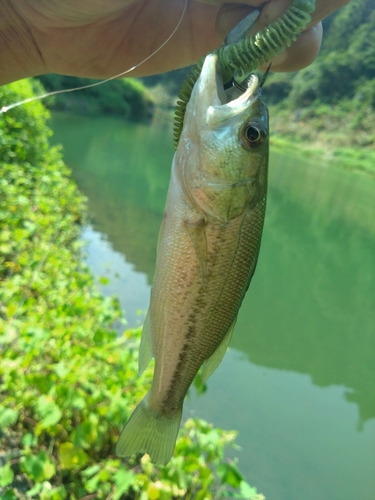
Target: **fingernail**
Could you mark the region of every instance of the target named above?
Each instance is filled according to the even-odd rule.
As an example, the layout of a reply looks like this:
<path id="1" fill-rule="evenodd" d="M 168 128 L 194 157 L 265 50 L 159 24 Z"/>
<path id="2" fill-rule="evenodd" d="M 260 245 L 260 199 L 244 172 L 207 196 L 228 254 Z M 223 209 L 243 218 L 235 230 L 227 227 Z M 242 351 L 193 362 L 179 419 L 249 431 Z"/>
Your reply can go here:
<path id="1" fill-rule="evenodd" d="M 275 21 L 280 18 L 283 13 L 287 10 L 290 5 L 290 0 L 278 0 L 277 2 L 275 1 L 267 2 L 264 6 L 261 13 L 261 17 L 263 25 L 267 25 Z"/>
<path id="2" fill-rule="evenodd" d="M 271 67 L 273 70 L 278 66 L 286 62 L 288 55 L 287 51 L 284 51 L 272 59 L 272 65 Z"/>
<path id="3" fill-rule="evenodd" d="M 266 26 L 273 22 L 277 20 L 283 15 L 290 5 L 290 0 L 279 0 L 278 2 L 273 1 L 266 3 L 263 8 L 261 12 L 260 21 L 261 27 Z M 287 51 L 283 51 L 272 59 L 272 64 L 271 68 L 274 70 L 280 65 L 284 64 L 288 57 Z"/>
<path id="4" fill-rule="evenodd" d="M 254 11 L 254 8 L 249 7 L 244 5 L 224 5 L 218 13 L 216 23 L 216 28 L 217 32 L 221 38 L 225 38 L 225 37 L 245 16 Z"/>

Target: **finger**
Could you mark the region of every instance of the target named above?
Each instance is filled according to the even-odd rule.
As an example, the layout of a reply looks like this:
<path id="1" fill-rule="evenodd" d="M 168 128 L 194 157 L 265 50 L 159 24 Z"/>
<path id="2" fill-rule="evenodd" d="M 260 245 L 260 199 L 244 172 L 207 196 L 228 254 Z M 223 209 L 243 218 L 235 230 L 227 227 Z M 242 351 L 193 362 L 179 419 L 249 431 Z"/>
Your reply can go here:
<path id="1" fill-rule="evenodd" d="M 291 72 L 299 70 L 311 64 L 316 58 L 319 52 L 321 44 L 323 31 L 321 23 L 318 23 L 317 25 L 301 33 L 296 41 L 288 49 L 272 60 L 271 72 Z M 267 63 L 262 69 L 266 69 L 268 65 Z"/>
<path id="2" fill-rule="evenodd" d="M 271 70 L 283 72 L 288 71 L 296 71 L 305 67 L 312 63 L 318 55 L 322 39 L 322 27 L 319 22 L 314 26 L 312 26 L 299 35 L 298 39 L 288 49 L 272 59 L 272 63 Z M 219 11 L 216 25 L 218 33 L 222 37 L 250 12 L 255 9 L 252 7 L 241 5 L 224 5 Z M 290 5 L 290 0 L 279 0 L 277 1 L 272 1 L 264 5 L 259 18 L 251 33 L 252 34 L 257 32 L 266 26 L 280 18 Z"/>
<path id="3" fill-rule="evenodd" d="M 248 14 L 258 7 L 262 5 L 261 13 L 254 27 L 249 34 L 254 34 L 280 18 L 288 8 L 290 4 L 290 0 L 283 0 L 271 1 L 267 3 L 260 1 L 259 2 L 250 0 L 251 5 L 226 4 L 222 6 L 218 13 L 216 25 L 219 36 L 223 37 Z"/>
<path id="4" fill-rule="evenodd" d="M 317 20 L 314 25 L 312 20 L 306 30 L 299 35 L 297 39 L 287 50 L 283 52 L 272 61 L 271 70 L 281 72 L 292 71 L 296 71 L 305 67 L 312 63 L 316 58 L 319 52 L 322 40 L 323 31 L 321 23 Z M 287 9 L 290 4 L 290 0 L 278 0 L 277 2 L 272 1 L 265 5 L 262 10 L 259 22 L 261 27 L 266 26 L 271 23 L 280 18 Z M 324 2 L 317 2 L 318 13 L 316 18 L 319 19 L 329 10 L 324 5 L 331 3 L 324 0 Z M 337 8 L 338 3 L 348 0 L 334 0 L 333 2 Z"/>
<path id="5" fill-rule="evenodd" d="M 236 4 L 245 4 L 245 5 L 254 7 L 258 7 L 265 3 L 265 0 L 236 0 Z M 219 6 L 228 3 L 228 0 L 194 0 L 201 3 L 203 3 L 210 4 Z"/>
<path id="6" fill-rule="evenodd" d="M 243 5 L 224 5 L 218 13 L 216 20 L 216 30 L 221 39 L 224 39 L 231 30 L 243 19 L 250 13 L 254 11 L 255 8 Z M 255 26 L 258 27 L 258 21 Z"/>
<path id="7" fill-rule="evenodd" d="M 332 13 L 342 7 L 348 4 L 351 0 L 316 0 L 316 7 L 314 11 L 311 15 L 311 21 L 308 25 L 308 27 L 312 27 L 327 17 Z M 265 4 L 262 10 L 261 20 L 266 24 L 269 24 L 279 18 L 287 9 L 290 5 L 290 0 L 271 0 Z"/>
<path id="8" fill-rule="evenodd" d="M 249 7 L 257 8 L 264 5 L 264 15 L 267 10 L 269 19 L 268 23 L 272 22 L 282 15 L 289 6 L 291 0 L 236 0 L 236 4 L 243 4 Z M 348 4 L 351 0 L 316 0 L 316 7 L 314 12 L 312 15 L 312 19 L 309 27 L 313 26 L 327 17 L 332 13 L 342 7 Z M 226 4 L 229 0 L 194 0 L 203 3 L 212 4 L 217 6 Z M 228 4 L 228 7 L 235 10 L 237 6 Z"/>
<path id="9" fill-rule="evenodd" d="M 312 20 L 310 25 L 314 25 L 321 21 L 327 17 L 332 13 L 342 7 L 348 4 L 351 0 L 329 0 L 331 1 L 323 0 L 317 0 L 316 4 L 316 8 L 312 16 Z"/>

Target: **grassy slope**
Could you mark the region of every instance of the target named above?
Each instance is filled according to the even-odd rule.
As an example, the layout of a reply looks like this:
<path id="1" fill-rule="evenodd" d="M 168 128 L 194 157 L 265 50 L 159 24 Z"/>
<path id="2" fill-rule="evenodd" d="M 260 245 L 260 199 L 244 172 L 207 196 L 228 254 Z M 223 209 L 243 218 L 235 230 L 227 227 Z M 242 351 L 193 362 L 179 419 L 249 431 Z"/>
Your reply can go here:
<path id="1" fill-rule="evenodd" d="M 270 106 L 271 145 L 275 148 L 293 152 L 302 156 L 319 159 L 327 164 L 332 163 L 345 169 L 362 172 L 368 175 L 375 176 L 375 148 L 373 144 L 358 144 L 356 140 L 352 140 L 354 135 L 360 139 L 362 130 L 353 130 L 347 122 L 349 115 L 336 117 L 328 112 L 324 112 L 317 116 L 310 117 L 307 109 L 305 115 L 293 111 L 281 110 L 280 107 Z M 375 124 L 375 112 L 367 114 L 369 121 Z M 347 137 L 353 137 L 349 141 Z"/>

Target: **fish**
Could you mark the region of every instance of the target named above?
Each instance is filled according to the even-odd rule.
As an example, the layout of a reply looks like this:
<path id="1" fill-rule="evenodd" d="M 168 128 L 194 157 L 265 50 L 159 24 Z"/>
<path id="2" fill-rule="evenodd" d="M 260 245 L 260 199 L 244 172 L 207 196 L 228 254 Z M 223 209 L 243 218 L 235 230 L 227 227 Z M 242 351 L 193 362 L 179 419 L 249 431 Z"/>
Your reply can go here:
<path id="1" fill-rule="evenodd" d="M 151 291 L 150 304 L 143 329 L 139 357 L 139 373 L 143 372 L 153 356 L 155 360 L 153 379 L 150 390 L 135 409 L 121 432 L 116 448 L 116 454 L 121 457 L 147 453 L 153 462 L 163 465 L 168 463 L 173 454 L 182 416 L 184 398 L 198 371 L 202 368 L 201 374 L 204 382 L 212 374 L 220 363 L 230 342 L 238 312 L 255 270 L 259 254 L 266 207 L 269 140 L 268 108 L 261 98 L 261 86 L 256 75 L 251 75 L 245 93 L 229 101 L 224 89 L 220 64 L 216 55 L 207 55 L 187 106 L 183 129 L 173 161 L 170 183 L 157 248 L 156 270 Z"/>

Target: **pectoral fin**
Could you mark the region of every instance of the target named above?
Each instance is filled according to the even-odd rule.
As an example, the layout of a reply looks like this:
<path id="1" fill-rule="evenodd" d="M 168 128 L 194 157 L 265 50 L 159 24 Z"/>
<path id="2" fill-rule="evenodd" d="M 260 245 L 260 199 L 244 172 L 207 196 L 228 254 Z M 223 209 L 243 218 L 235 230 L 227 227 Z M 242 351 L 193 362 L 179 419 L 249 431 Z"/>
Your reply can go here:
<path id="1" fill-rule="evenodd" d="M 188 233 L 193 244 L 197 257 L 199 264 L 203 287 L 205 286 L 205 279 L 207 268 L 207 245 L 205 229 L 206 224 L 203 218 L 193 222 L 185 221 L 185 226 Z"/>
<path id="2" fill-rule="evenodd" d="M 151 344 L 150 319 L 150 314 L 148 310 L 143 327 L 141 340 L 140 344 L 138 364 L 138 372 L 140 376 L 146 368 L 150 362 L 153 356 Z"/>
<path id="3" fill-rule="evenodd" d="M 228 330 L 225 336 L 214 353 L 205 361 L 203 365 L 201 374 L 203 383 L 208 379 L 217 368 L 222 360 L 227 349 L 229 345 L 235 325 L 237 318 L 237 316 Z"/>
<path id="4" fill-rule="evenodd" d="M 157 248 L 157 255 L 161 254 L 160 253 L 160 250 L 161 244 L 163 240 L 165 231 L 165 220 L 167 216 L 166 212 L 165 212 L 163 217 L 159 231 L 158 237 Z"/>

